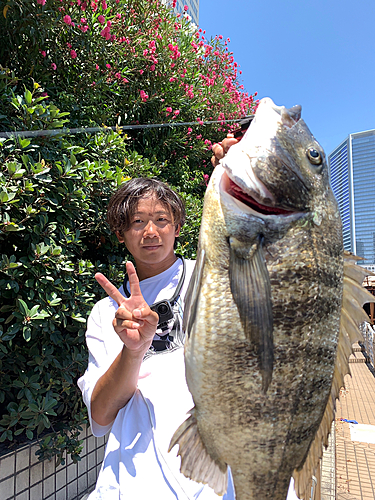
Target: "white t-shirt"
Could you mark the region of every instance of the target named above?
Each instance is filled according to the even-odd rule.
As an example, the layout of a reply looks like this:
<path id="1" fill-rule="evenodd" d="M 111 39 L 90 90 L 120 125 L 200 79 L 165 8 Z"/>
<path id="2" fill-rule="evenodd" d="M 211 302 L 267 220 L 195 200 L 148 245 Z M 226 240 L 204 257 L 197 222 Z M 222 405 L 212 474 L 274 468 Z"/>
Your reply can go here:
<path id="1" fill-rule="evenodd" d="M 186 385 L 183 352 L 182 347 L 172 351 L 163 351 L 148 358 L 142 364 L 137 390 L 126 406 L 119 411 L 113 423 L 107 426 L 100 426 L 91 418 L 91 396 L 97 381 L 109 368 L 122 349 L 123 343 L 113 329 L 112 322 L 118 306 L 112 298 L 108 297 L 98 302 L 94 307 L 89 317 L 86 335 L 87 345 L 89 349 L 89 363 L 86 372 L 78 381 L 88 411 L 91 428 L 94 436 L 102 436 L 110 430 L 104 458 L 97 482 L 95 491 L 90 495 L 89 500 L 148 500 L 152 499 L 175 500 L 235 500 L 235 495 L 231 476 L 229 472 L 227 493 L 222 497 L 217 496 L 211 488 L 187 479 L 180 471 L 180 459 L 177 455 L 177 446 L 167 453 L 171 438 L 177 428 L 187 417 L 187 413 L 194 405 L 191 395 Z M 140 282 L 142 294 L 148 304 L 172 297 L 182 270 L 182 261 L 178 259 L 169 269 L 158 275 Z M 194 261 L 186 261 L 186 275 L 179 299 L 179 305 L 183 311 L 185 294 L 194 266 Z M 296 499 L 293 488 L 289 488 L 288 500 Z M 124 294 L 122 286 L 119 291 Z"/>

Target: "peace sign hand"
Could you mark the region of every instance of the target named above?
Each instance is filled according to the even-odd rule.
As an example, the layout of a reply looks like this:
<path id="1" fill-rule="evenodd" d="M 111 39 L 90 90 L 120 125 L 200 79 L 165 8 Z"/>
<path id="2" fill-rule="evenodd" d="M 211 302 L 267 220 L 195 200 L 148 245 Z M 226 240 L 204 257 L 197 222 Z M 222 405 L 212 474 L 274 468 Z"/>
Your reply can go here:
<path id="1" fill-rule="evenodd" d="M 135 268 L 131 262 L 126 262 L 126 268 L 129 279 L 130 293 L 130 298 L 125 298 L 109 280 L 102 273 L 96 273 L 94 277 L 110 297 L 115 300 L 119 307 L 116 312 L 113 322 L 114 329 L 128 350 L 145 353 L 150 346 L 156 331 L 159 318 L 157 313 L 151 310 L 144 299 L 140 290 L 139 281 Z"/>

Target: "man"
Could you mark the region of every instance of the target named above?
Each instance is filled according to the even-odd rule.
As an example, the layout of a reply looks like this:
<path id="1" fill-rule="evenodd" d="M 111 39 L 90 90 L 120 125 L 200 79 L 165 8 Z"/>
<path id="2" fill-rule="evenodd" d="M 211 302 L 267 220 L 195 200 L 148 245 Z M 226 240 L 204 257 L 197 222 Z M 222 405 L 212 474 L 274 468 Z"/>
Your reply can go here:
<path id="1" fill-rule="evenodd" d="M 234 500 L 235 496 L 232 480 L 229 472 L 228 490 L 224 497 L 218 497 L 211 488 L 187 479 L 179 471 L 180 460 L 176 455 L 176 450 L 167 453 L 170 440 L 174 432 L 185 419 L 188 412 L 194 405 L 185 380 L 183 353 L 183 334 L 181 327 L 185 293 L 194 267 L 194 261 L 183 262 L 174 252 L 175 241 L 185 220 L 184 202 L 167 186 L 160 181 L 140 178 L 129 181 L 116 192 L 110 200 L 107 218 L 112 229 L 134 258 L 136 270 L 131 262 L 126 263 L 127 281 L 119 290 L 99 273 L 95 277 L 109 296 L 95 305 L 89 318 L 86 337 L 90 355 L 88 369 L 78 382 L 87 406 L 93 435 L 102 436 L 111 430 L 95 491 L 90 496 L 90 500 L 145 499 L 192 499 L 207 500 L 212 499 Z M 172 317 L 160 323 L 159 315 L 149 306 L 169 299 L 173 310 Z M 216 148 L 219 156 L 225 152 L 226 142 Z"/>
<path id="2" fill-rule="evenodd" d="M 185 383 L 181 325 L 184 297 L 194 266 L 194 261 L 186 261 L 185 278 L 173 309 L 173 318 L 158 327 L 159 317 L 149 306 L 172 297 L 181 280 L 184 264 L 174 251 L 174 243 L 185 220 L 185 212 L 182 200 L 167 186 L 159 181 L 150 179 L 133 179 L 120 188 L 111 199 L 107 216 L 111 228 L 133 256 L 136 268 L 129 261 L 126 265 L 129 286 L 127 299 L 123 286 L 118 290 L 99 272 L 95 277 L 109 296 L 95 305 L 89 319 L 86 337 L 90 355 L 88 369 L 78 382 L 88 409 L 93 434 L 100 437 L 111 429 L 102 467 L 95 490 L 89 499 L 151 498 L 176 499 L 196 498 L 203 499 L 218 498 L 210 488 L 189 480 L 179 472 L 179 460 L 175 450 L 167 454 L 170 439 L 194 404 Z M 230 482 L 231 489 L 224 499 L 234 499 L 233 488 Z M 155 341 L 166 347 L 152 346 Z"/>

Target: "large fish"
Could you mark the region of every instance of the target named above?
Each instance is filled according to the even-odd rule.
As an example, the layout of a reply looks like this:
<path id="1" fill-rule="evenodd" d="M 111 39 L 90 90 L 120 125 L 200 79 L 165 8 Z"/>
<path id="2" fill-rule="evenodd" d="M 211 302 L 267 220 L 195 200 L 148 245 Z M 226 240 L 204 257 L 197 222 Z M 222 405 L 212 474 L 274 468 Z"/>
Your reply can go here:
<path id="1" fill-rule="evenodd" d="M 328 170 L 324 152 L 301 118 L 301 107 L 278 107 L 269 98 L 261 100 L 253 122 L 241 142 L 231 148 L 213 174 L 206 192 L 196 267 L 188 292 L 184 320 L 187 337 L 185 347 L 186 379 L 195 404 L 189 417 L 172 438 L 171 448 L 178 443 L 182 472 L 191 479 L 210 484 L 219 495 L 226 491 L 227 464 L 231 467 L 237 500 L 264 499 L 285 500 L 291 475 L 295 478 L 296 492 L 300 498 L 309 498 L 312 474 L 317 477 L 322 448 L 326 443 L 334 413 L 334 405 L 348 367 L 351 344 L 361 338 L 357 325 L 368 318 L 361 305 L 375 299 L 360 285 L 367 271 L 356 265 L 356 257 L 344 253 L 339 210 L 329 185 Z"/>

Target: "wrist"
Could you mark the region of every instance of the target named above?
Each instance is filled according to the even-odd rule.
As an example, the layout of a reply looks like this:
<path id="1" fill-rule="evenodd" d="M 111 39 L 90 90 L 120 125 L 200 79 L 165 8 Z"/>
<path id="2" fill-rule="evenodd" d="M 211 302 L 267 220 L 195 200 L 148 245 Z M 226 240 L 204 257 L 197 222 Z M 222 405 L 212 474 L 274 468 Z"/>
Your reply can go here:
<path id="1" fill-rule="evenodd" d="M 132 359 L 136 361 L 138 360 L 142 361 L 144 356 L 150 347 L 153 339 L 149 339 L 151 340 L 146 342 L 139 347 L 135 349 L 133 349 L 129 348 L 125 343 L 123 346 L 123 354 L 127 357 Z"/>

